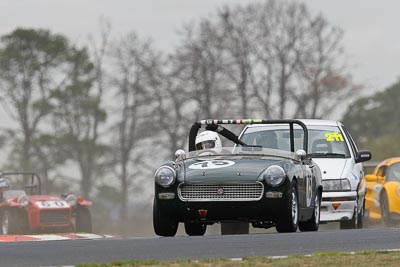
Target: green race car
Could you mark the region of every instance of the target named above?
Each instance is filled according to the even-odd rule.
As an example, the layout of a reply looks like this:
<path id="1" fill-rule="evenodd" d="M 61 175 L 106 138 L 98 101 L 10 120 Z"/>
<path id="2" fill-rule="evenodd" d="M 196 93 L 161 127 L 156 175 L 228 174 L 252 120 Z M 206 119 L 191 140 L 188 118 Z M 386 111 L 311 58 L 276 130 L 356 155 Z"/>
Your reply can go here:
<path id="1" fill-rule="evenodd" d="M 276 227 L 277 232 L 295 232 L 298 228 L 302 231 L 316 231 L 319 227 L 320 208 L 322 189 L 320 169 L 307 154 L 308 140 L 308 132 L 305 124 L 297 120 L 203 120 L 192 125 L 189 136 L 189 152 L 177 151 L 175 160 L 164 164 L 155 171 L 155 192 L 153 208 L 153 224 L 155 233 L 160 236 L 175 236 L 179 222 L 183 222 L 187 235 L 205 235 L 207 226 L 216 223 L 226 224 L 233 223 L 251 223 L 254 227 L 263 228 Z M 233 143 L 233 147 L 222 147 L 218 150 L 205 148 L 197 151 L 195 141 L 201 128 L 215 132 Z M 271 132 L 244 131 L 238 136 L 232 131 L 224 127 L 243 126 L 253 124 L 261 124 L 276 125 L 276 130 L 271 136 Z M 287 143 L 287 150 L 274 149 L 273 145 L 276 141 Z"/>

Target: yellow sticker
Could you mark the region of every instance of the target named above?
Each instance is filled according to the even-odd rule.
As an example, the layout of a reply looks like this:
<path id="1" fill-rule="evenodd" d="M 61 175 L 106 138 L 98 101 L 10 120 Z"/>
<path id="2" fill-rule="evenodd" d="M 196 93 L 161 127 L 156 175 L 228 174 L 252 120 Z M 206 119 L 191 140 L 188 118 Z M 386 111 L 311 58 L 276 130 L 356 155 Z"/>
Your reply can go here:
<path id="1" fill-rule="evenodd" d="M 327 141 L 330 142 L 338 141 L 343 142 L 344 140 L 342 135 L 343 134 L 334 132 L 332 133 L 326 133 L 325 136 Z"/>

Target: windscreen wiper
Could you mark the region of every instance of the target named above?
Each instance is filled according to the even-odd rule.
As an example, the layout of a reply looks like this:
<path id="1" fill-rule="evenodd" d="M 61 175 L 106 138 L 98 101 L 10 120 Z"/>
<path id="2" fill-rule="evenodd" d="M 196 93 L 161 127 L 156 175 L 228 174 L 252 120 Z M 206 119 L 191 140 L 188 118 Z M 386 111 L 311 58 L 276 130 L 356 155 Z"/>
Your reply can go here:
<path id="1" fill-rule="evenodd" d="M 345 154 L 337 153 L 311 153 L 309 154 L 311 157 L 320 158 L 346 158 L 346 155 Z"/>

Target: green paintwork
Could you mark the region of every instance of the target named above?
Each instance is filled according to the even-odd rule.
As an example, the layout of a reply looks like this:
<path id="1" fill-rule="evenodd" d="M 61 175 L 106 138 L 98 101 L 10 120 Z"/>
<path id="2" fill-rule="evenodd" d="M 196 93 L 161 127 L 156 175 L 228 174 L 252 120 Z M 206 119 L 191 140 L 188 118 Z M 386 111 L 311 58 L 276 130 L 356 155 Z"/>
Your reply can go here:
<path id="1" fill-rule="evenodd" d="M 262 173 L 270 166 L 275 164 L 278 165 L 284 160 L 267 158 L 262 159 L 253 157 L 231 157 L 212 157 L 205 159 L 194 159 L 186 160 L 184 169 L 185 171 L 184 177 L 179 177 L 179 181 L 191 183 L 198 182 L 216 182 L 220 183 L 229 182 L 238 182 L 242 181 L 247 182 L 254 182 L 260 180 Z M 215 169 L 190 169 L 189 166 L 210 160 L 217 163 L 220 161 L 228 160 L 235 163 L 234 165 Z"/>

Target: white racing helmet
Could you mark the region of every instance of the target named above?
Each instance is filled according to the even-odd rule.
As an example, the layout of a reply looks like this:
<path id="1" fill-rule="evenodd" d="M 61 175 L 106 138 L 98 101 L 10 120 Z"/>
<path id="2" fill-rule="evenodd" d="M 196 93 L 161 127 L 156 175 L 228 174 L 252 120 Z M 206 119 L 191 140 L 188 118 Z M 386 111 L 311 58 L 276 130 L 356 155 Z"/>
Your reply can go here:
<path id="1" fill-rule="evenodd" d="M 196 150 L 199 150 L 210 149 L 216 152 L 220 153 L 222 150 L 222 144 L 221 140 L 219 136 L 216 132 L 206 130 L 202 132 L 196 137 L 195 142 L 196 146 Z"/>

